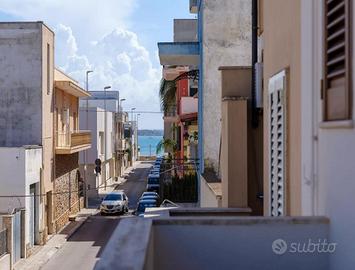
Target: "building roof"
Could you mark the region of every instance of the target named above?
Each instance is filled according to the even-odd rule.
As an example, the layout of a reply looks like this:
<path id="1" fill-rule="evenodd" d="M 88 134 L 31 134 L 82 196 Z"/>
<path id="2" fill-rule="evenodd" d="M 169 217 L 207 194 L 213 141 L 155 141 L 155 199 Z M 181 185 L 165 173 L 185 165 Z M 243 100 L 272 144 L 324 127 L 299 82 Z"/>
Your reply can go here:
<path id="1" fill-rule="evenodd" d="M 74 96 L 79 97 L 90 97 L 90 93 L 86 91 L 82 88 L 80 87 L 78 82 L 68 75 L 64 73 L 64 72 L 57 68 L 55 68 L 54 75 L 54 85 L 55 87 L 64 91 Z"/>

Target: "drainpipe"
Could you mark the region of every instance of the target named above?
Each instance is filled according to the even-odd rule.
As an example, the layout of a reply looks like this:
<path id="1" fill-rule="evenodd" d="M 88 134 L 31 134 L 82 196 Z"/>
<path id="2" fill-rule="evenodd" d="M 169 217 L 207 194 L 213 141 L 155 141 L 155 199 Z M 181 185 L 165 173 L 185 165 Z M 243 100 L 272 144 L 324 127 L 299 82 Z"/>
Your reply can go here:
<path id="1" fill-rule="evenodd" d="M 203 71 L 203 14 L 203 5 L 202 0 L 198 0 L 198 31 L 199 53 L 199 69 L 198 102 L 198 154 L 199 164 L 197 188 L 198 190 L 198 203 L 200 206 L 201 200 L 201 195 L 200 191 L 201 183 L 200 185 L 201 179 L 201 175 L 204 171 L 204 166 L 203 143 L 204 139 L 203 128 Z"/>
<path id="2" fill-rule="evenodd" d="M 252 118 L 252 127 L 257 129 L 258 125 L 258 117 L 256 105 L 256 79 L 255 64 L 257 63 L 258 59 L 258 0 L 252 0 L 252 89 L 251 96 Z"/>

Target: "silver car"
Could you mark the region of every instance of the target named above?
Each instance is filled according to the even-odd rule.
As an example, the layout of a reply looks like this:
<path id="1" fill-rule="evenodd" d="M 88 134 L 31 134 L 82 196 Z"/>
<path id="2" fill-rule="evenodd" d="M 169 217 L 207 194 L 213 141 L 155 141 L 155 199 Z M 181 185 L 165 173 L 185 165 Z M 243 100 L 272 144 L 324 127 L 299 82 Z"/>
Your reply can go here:
<path id="1" fill-rule="evenodd" d="M 119 214 L 117 213 L 123 214 L 128 211 L 128 198 L 124 192 L 122 191 L 113 191 L 105 196 L 101 203 L 100 208 L 100 212 L 102 215 L 107 214 Z"/>

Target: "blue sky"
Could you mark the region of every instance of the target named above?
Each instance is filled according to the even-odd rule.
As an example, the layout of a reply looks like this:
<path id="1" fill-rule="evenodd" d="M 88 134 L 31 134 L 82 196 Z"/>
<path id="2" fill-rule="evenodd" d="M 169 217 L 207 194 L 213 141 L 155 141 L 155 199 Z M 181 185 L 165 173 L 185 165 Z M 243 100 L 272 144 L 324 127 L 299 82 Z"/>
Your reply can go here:
<path id="1" fill-rule="evenodd" d="M 90 78 L 90 90 L 99 90 L 108 85 L 112 85 L 112 89 L 119 90 L 122 97 L 127 99 L 123 104 L 125 111 L 135 106 L 138 111 L 159 111 L 158 87 L 161 76 L 161 68 L 159 64 L 157 52 L 157 41 L 173 41 L 173 18 L 194 18 L 194 14 L 189 14 L 189 0 L 60 0 L 0 0 L 0 21 L 42 20 L 56 32 L 56 65 L 75 78 L 83 85 L 85 71 L 89 69 L 94 70 Z M 162 116 L 158 114 L 141 114 L 139 123 L 141 129 L 163 129 Z"/>

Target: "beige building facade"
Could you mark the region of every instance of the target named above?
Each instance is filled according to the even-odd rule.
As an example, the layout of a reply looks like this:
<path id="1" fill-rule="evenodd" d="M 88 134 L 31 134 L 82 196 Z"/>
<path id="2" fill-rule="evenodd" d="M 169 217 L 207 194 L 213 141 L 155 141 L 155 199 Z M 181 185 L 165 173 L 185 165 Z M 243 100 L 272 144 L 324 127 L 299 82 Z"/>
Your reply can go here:
<path id="1" fill-rule="evenodd" d="M 264 208 L 266 214 L 270 214 L 270 176 L 272 172 L 270 170 L 270 161 L 269 157 L 271 152 L 270 145 L 270 118 L 271 110 L 270 105 L 271 99 L 269 85 L 271 78 L 281 72 L 285 72 L 286 82 L 283 94 L 285 110 L 283 133 L 285 144 L 284 167 L 285 187 L 285 205 L 284 214 L 291 215 L 301 215 L 301 199 L 300 195 L 301 185 L 300 179 L 301 173 L 301 117 L 300 113 L 301 107 L 301 46 L 300 20 L 301 8 L 300 1 L 275 1 L 260 1 L 260 11 L 262 14 L 260 23 L 259 48 L 259 61 L 263 61 L 264 67 L 264 147 Z"/>
<path id="2" fill-rule="evenodd" d="M 44 244 L 47 240 L 47 235 L 58 232 L 68 221 L 68 214 L 76 212 L 79 208 L 78 199 L 79 195 L 78 152 L 91 147 L 91 138 L 89 133 L 78 131 L 78 98 L 89 95 L 75 81 L 54 67 L 54 32 L 42 22 L 2 22 L 0 26 L 0 41 L 1 67 L 2 71 L 0 77 L 1 81 L 0 112 L 0 147 L 7 147 L 40 146 L 42 150 L 41 167 L 36 174 L 40 175 L 39 187 L 36 193 L 39 199 L 36 212 L 41 214 L 35 244 Z"/>
<path id="3" fill-rule="evenodd" d="M 84 183 L 85 179 L 80 175 L 79 168 L 79 152 L 84 151 L 91 148 L 91 135 L 90 131 L 81 131 L 79 128 L 79 98 L 91 96 L 90 94 L 81 88 L 77 82 L 59 70 L 55 68 L 55 99 L 54 114 L 55 154 L 54 158 L 55 164 L 55 177 L 53 186 L 54 194 L 50 200 L 53 205 L 53 210 L 52 214 L 53 221 L 49 228 L 53 228 L 51 232 L 58 232 L 68 221 L 69 215 L 76 213 L 83 207 L 84 202 L 83 198 L 84 192 L 80 190 L 86 185 Z"/>
<path id="4" fill-rule="evenodd" d="M 292 215 L 313 216 L 327 216 L 330 220 L 330 241 L 337 243 L 337 251 L 329 256 L 329 269 L 352 269 L 355 262 L 353 257 L 349 252 L 353 247 L 354 232 L 352 228 L 355 218 L 352 212 L 345 210 L 355 202 L 351 193 L 354 189 L 353 178 L 355 174 L 353 163 L 355 142 L 353 105 L 355 101 L 353 93 L 354 67 L 354 55 L 352 51 L 352 45 L 354 41 L 354 30 L 351 23 L 354 19 L 354 7 L 351 1 L 328 1 L 316 0 L 284 1 L 273 0 L 269 1 L 260 1 L 260 38 L 262 46 L 259 52 L 263 56 L 264 68 L 264 201 L 265 215 L 278 216 Z M 280 144 L 272 139 L 280 133 Z"/>

